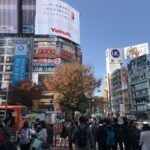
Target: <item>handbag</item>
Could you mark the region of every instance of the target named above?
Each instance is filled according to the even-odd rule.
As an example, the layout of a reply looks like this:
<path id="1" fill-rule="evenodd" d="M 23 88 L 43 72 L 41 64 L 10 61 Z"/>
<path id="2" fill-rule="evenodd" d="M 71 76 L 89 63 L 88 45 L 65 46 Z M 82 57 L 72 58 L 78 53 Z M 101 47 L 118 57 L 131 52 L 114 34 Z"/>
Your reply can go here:
<path id="1" fill-rule="evenodd" d="M 42 143 L 42 141 L 36 138 L 33 142 L 32 144 L 32 148 L 37 148 L 38 149 Z"/>
<path id="2" fill-rule="evenodd" d="M 44 149 L 48 149 L 50 146 L 51 145 L 47 142 L 42 142 L 41 148 L 42 147 Z"/>

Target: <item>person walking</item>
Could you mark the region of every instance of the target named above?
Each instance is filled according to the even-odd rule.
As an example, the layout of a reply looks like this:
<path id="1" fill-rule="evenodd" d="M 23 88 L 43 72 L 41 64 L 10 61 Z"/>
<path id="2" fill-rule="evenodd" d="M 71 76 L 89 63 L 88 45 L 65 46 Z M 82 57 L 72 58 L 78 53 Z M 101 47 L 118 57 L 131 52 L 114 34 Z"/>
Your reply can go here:
<path id="1" fill-rule="evenodd" d="M 115 134 L 115 141 L 114 150 L 118 150 L 117 149 L 119 143 L 119 146 L 120 150 L 123 150 L 123 134 L 121 122 L 119 125 L 118 121 L 118 118 L 114 118 L 113 121 L 114 122 L 113 126 Z"/>
<path id="2" fill-rule="evenodd" d="M 140 138 L 141 150 L 150 150 L 150 126 L 147 124 L 143 124 L 143 130 L 140 135 Z"/>
<path id="3" fill-rule="evenodd" d="M 60 146 L 62 146 L 66 147 L 66 143 L 67 133 L 67 128 L 65 124 L 65 122 L 63 122 L 60 129 Z M 64 144 L 64 145 L 63 146 L 63 144 Z"/>
<path id="4" fill-rule="evenodd" d="M 69 127 L 68 130 L 68 134 L 69 146 L 69 150 L 73 150 L 73 145 L 72 136 L 75 126 L 73 122 L 71 122 Z"/>
<path id="5" fill-rule="evenodd" d="M 113 150 L 115 145 L 115 133 L 114 128 L 111 124 L 110 120 L 108 118 L 106 121 L 105 131 L 106 129 L 106 150 Z"/>
<path id="6" fill-rule="evenodd" d="M 98 150 L 106 150 L 106 137 L 107 135 L 106 134 L 104 120 L 102 119 L 100 119 L 96 134 L 96 137 L 98 145 Z"/>
<path id="7" fill-rule="evenodd" d="M 35 131 L 30 128 L 29 129 L 29 125 L 27 121 L 25 122 L 24 123 L 24 124 L 20 132 L 20 150 L 30 150 L 31 138 L 32 135 L 35 134 Z"/>
<path id="8" fill-rule="evenodd" d="M 84 116 L 80 116 L 79 119 L 79 125 L 75 127 L 72 137 L 73 140 L 75 144 L 75 149 L 78 150 L 90 150 L 94 148 L 94 144 L 92 132 L 89 126 L 87 126 L 86 121 L 87 121 L 85 117 Z"/>
<path id="9" fill-rule="evenodd" d="M 46 149 L 48 144 L 47 141 L 47 133 L 46 122 L 45 121 L 41 121 L 40 124 L 40 128 L 41 128 L 39 132 L 37 134 L 37 139 L 41 141 L 42 142 L 41 146 L 41 150 L 43 147 L 43 150 L 46 146 Z"/>
<path id="10" fill-rule="evenodd" d="M 96 141 L 97 143 L 96 139 L 97 129 L 97 124 L 96 119 L 92 122 L 91 126 L 91 130 L 93 135 L 94 145 L 94 150 L 96 150 Z"/>

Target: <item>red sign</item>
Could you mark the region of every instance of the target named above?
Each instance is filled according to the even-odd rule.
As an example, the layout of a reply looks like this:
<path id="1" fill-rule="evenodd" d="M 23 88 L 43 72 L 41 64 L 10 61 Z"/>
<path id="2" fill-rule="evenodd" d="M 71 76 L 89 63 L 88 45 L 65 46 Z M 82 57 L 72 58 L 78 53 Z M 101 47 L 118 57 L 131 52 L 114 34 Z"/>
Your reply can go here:
<path id="1" fill-rule="evenodd" d="M 51 31 L 57 33 L 59 33 L 66 36 L 71 37 L 70 33 L 68 32 L 66 32 L 62 30 L 54 28 L 51 28 Z"/>
<path id="2" fill-rule="evenodd" d="M 55 51 L 58 49 L 54 48 L 52 49 L 48 48 L 37 48 L 36 51 L 37 54 L 55 54 Z"/>
<path id="3" fill-rule="evenodd" d="M 60 58 L 51 59 L 45 58 L 41 58 L 39 59 L 34 59 L 34 63 L 43 63 L 41 64 L 46 63 L 59 64 L 60 64 Z"/>

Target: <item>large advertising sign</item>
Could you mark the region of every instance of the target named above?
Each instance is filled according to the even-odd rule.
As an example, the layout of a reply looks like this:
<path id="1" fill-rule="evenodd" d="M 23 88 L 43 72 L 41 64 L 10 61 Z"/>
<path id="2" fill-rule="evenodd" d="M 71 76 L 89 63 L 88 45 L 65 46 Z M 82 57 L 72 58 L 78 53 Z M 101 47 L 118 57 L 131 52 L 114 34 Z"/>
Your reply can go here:
<path id="1" fill-rule="evenodd" d="M 149 54 L 148 43 L 143 43 L 145 44 L 141 44 L 128 47 L 124 48 L 124 51 L 125 59 L 129 59 L 136 58 L 145 54 Z"/>
<path id="2" fill-rule="evenodd" d="M 13 84 L 15 84 L 20 81 L 23 80 L 25 80 L 26 70 L 26 58 L 27 46 L 27 42 L 25 39 L 23 42 L 23 39 L 20 43 L 19 39 L 17 42 L 16 40 L 15 51 L 14 60 L 13 75 Z"/>
<path id="3" fill-rule="evenodd" d="M 108 48 L 106 51 L 106 69 L 107 73 L 111 73 L 110 74 L 114 72 L 116 69 L 120 69 L 121 68 L 122 58 L 122 53 L 120 48 Z"/>
<path id="4" fill-rule="evenodd" d="M 80 19 L 79 12 L 64 2 L 59 0 L 37 0 L 36 3 L 36 9 L 35 28 L 35 34 L 40 35 L 54 35 L 63 37 L 73 41 L 76 43 L 80 44 Z"/>
<path id="5" fill-rule="evenodd" d="M 25 33 L 34 33 L 34 29 L 35 15 L 35 0 L 23 0 L 22 3 L 22 32 Z"/>
<path id="6" fill-rule="evenodd" d="M 11 33 L 13 34 L 18 33 L 18 0 L 0 0 L 0 33 Z"/>

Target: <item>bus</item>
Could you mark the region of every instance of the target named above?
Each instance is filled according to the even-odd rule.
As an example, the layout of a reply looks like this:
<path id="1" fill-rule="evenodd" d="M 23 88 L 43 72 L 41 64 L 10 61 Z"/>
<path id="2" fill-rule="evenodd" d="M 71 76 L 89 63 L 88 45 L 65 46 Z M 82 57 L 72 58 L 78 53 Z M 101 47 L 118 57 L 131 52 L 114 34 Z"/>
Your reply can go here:
<path id="1" fill-rule="evenodd" d="M 0 105 L 0 121 L 2 122 L 6 120 L 4 119 L 9 119 L 11 123 L 12 128 L 13 126 L 14 131 L 20 131 L 21 127 L 22 127 L 24 122 L 25 122 L 25 119 L 27 107 L 22 105 Z"/>

